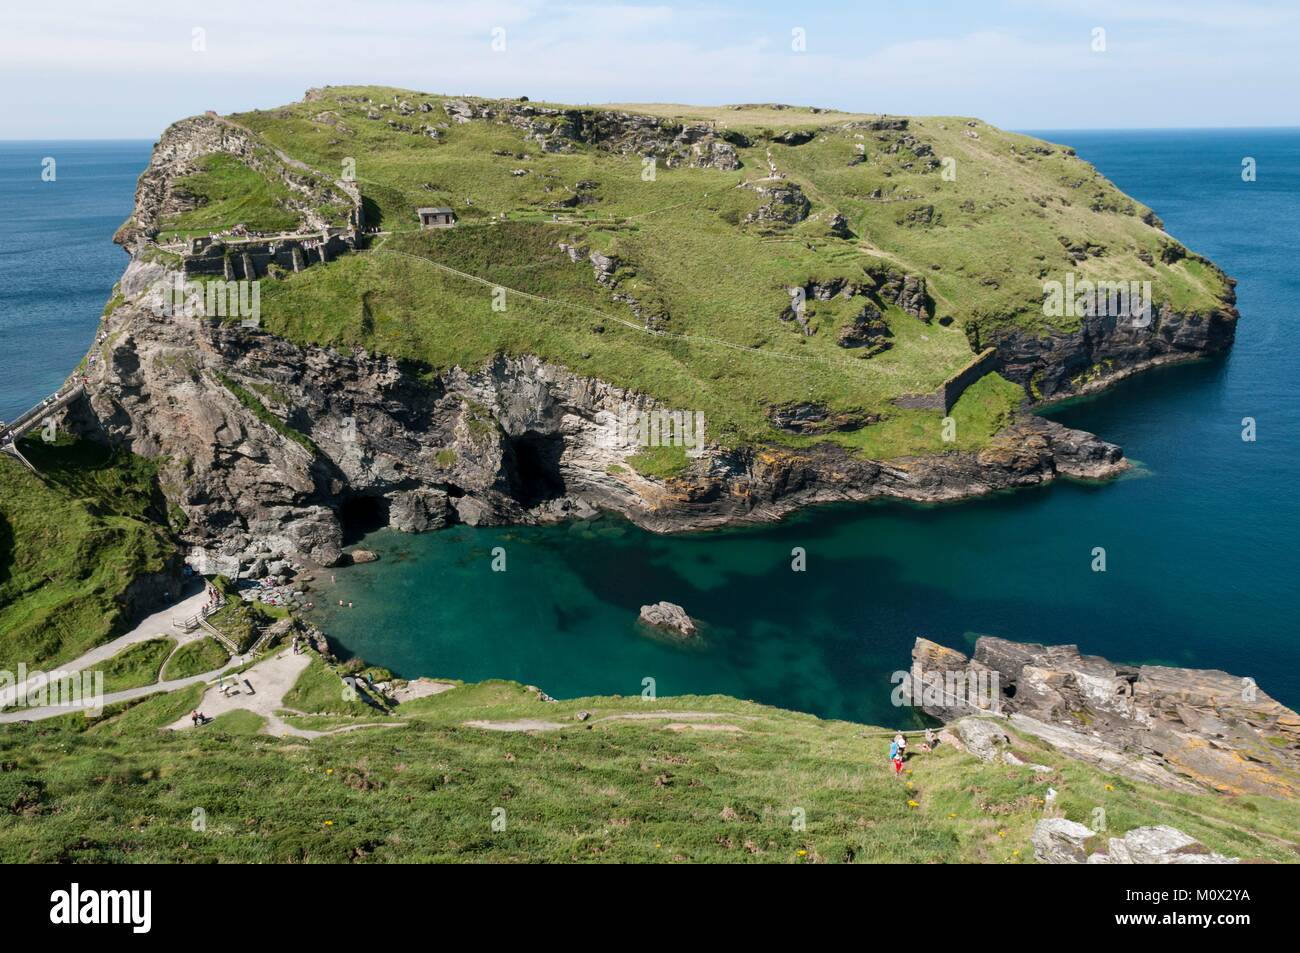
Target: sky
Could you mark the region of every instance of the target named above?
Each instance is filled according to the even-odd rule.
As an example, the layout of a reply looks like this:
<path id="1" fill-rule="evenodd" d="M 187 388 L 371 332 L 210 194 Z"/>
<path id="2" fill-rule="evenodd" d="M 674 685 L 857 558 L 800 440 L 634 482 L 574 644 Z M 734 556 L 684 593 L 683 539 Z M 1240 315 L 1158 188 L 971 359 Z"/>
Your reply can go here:
<path id="1" fill-rule="evenodd" d="M 223 113 L 283 105 L 313 86 L 374 83 L 426 92 L 510 96 L 571 103 L 632 102 L 780 102 L 895 114 L 972 116 L 1012 129 L 1053 129 L 1300 125 L 1300 4 L 1293 0 L 985 0 L 865 0 L 821 3 L 726 0 L 679 3 L 563 3 L 540 0 L 371 0 L 362 3 L 327 0 L 61 0 L 57 2 L 8 2 L 0 15 L 0 138 L 154 138 L 175 119 L 212 109 Z"/>

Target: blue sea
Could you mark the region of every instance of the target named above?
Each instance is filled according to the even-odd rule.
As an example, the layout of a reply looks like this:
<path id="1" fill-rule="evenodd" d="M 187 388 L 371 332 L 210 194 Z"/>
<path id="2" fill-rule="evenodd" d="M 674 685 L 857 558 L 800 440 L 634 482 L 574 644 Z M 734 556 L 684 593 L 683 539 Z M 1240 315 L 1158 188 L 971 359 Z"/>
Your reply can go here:
<path id="1" fill-rule="evenodd" d="M 110 237 L 131 212 L 136 180 L 149 160 L 151 141 L 0 141 L 0 419 L 12 419 L 59 386 L 89 349 L 101 312 L 129 259 Z M 54 159 L 53 181 L 42 180 L 46 159 Z"/>
<path id="2" fill-rule="evenodd" d="M 927 507 L 892 504 L 837 506 L 806 511 L 778 525 L 674 536 L 649 535 L 617 519 L 543 528 L 477 529 L 462 527 L 416 537 L 380 531 L 366 539 L 381 561 L 340 570 L 317 602 L 352 601 L 353 607 L 316 609 L 316 619 L 345 649 L 406 675 L 518 679 L 562 698 L 597 693 L 639 694 L 651 678 L 659 695 L 718 692 L 834 717 L 893 724 L 890 673 L 905 667 L 918 634 L 964 649 L 982 632 L 1024 641 L 1069 642 L 1117 661 L 1218 668 L 1248 677 L 1292 707 L 1300 707 L 1300 633 L 1295 610 L 1300 520 L 1300 349 L 1294 344 L 1300 287 L 1294 235 L 1300 234 L 1300 130 L 1034 132 L 1075 148 L 1124 190 L 1155 209 L 1171 233 L 1237 278 L 1241 325 L 1229 357 L 1150 372 L 1051 415 L 1122 445 L 1138 467 L 1122 480 L 1098 486 L 1065 483 L 958 505 Z M 134 179 L 147 160 L 148 143 L 0 143 L 0 279 L 0 417 L 16 412 L 55 388 L 88 347 L 101 308 L 126 259 L 108 240 L 130 208 Z M 691 651 L 645 637 L 633 624 L 639 605 L 663 599 L 680 603 L 705 625 L 705 644 Z M 43 155 L 60 156 L 58 183 L 39 181 Z M 494 546 L 507 547 L 508 571 L 489 571 Z M 807 550 L 807 572 L 790 572 L 793 547 Z M 1256 159 L 1257 181 L 1241 181 L 1242 158 Z M 1106 548 L 1107 572 L 1092 572 L 1093 548 Z M 1256 420 L 1257 440 L 1241 440 L 1245 417 Z"/>

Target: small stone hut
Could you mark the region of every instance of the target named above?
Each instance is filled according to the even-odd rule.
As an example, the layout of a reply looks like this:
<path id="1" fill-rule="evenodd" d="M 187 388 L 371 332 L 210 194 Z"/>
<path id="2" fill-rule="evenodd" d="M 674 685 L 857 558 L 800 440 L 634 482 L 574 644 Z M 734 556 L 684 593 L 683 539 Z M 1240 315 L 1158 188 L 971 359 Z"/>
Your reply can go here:
<path id="1" fill-rule="evenodd" d="M 456 223 L 456 215 L 450 207 L 424 207 L 416 209 L 419 218 L 421 227 L 425 229 L 429 228 L 450 227 Z"/>

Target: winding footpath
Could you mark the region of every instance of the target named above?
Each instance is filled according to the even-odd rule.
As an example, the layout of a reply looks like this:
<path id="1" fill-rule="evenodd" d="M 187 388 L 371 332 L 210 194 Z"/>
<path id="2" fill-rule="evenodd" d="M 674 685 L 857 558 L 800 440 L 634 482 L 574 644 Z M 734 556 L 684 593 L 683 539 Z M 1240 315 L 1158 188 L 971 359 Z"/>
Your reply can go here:
<path id="1" fill-rule="evenodd" d="M 62 677 L 75 672 L 83 671 L 110 659 L 129 646 L 158 638 L 170 638 L 176 641 L 176 648 L 209 635 L 202 628 L 188 633 L 173 628 L 171 620 L 189 618 L 199 614 L 208 601 L 205 591 L 201 590 L 148 617 L 129 632 L 94 648 L 75 659 L 53 667 L 51 671 Z M 242 664 L 244 658 L 233 658 L 219 668 L 206 673 L 105 694 L 103 701 L 105 706 L 159 692 L 171 691 L 214 678 L 231 666 Z M 33 708 L 17 708 L 0 712 L 0 724 L 37 720 L 59 716 L 79 709 L 52 705 Z M 0 707 L 10 706 L 19 698 L 49 682 L 51 672 L 40 672 L 0 692 Z"/>

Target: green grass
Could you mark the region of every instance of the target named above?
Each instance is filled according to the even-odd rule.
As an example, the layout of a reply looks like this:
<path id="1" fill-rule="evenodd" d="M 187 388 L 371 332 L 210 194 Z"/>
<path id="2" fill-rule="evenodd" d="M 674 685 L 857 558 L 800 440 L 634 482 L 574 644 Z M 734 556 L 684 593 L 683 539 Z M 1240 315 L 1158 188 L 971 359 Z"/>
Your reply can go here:
<path id="1" fill-rule="evenodd" d="M 900 780 L 884 761 L 889 732 L 713 696 L 662 699 L 586 698 L 547 705 L 512 682 L 468 684 L 398 709 L 400 727 L 366 728 L 310 740 L 253 735 L 262 720 L 247 713 L 224 715 L 203 731 L 158 732 L 196 704 L 194 691 L 149 699 L 88 724 L 82 716 L 0 730 L 0 860 L 7 862 L 97 861 L 278 862 L 576 861 L 581 862 L 1030 862 L 1029 838 L 1049 785 L 1067 817 L 1086 823 L 1103 807 L 1111 835 L 1154 822 L 1173 824 L 1218 851 L 1248 859 L 1295 862 L 1300 805 L 1267 798 L 1177 794 L 1127 781 L 1061 758 L 1032 740 L 1016 741 L 1023 756 L 1056 769 L 1044 779 L 1025 768 L 983 763 L 951 749 L 913 756 Z M 617 716 L 651 711 L 709 711 L 706 723 L 732 725 L 737 731 L 671 731 L 664 726 L 688 719 L 619 720 Z M 571 727 L 537 734 L 495 732 L 466 727 L 466 720 L 544 719 Z M 323 729 L 364 721 L 336 715 L 311 723 Z M 194 808 L 205 811 L 206 831 L 191 829 Z M 493 814 L 504 818 L 505 830 L 493 830 Z M 583 724 L 573 716 L 581 709 L 592 714 Z"/>
<path id="2" fill-rule="evenodd" d="M 795 447 L 830 438 L 878 458 L 982 447 L 1021 399 L 1005 388 L 992 386 L 966 414 L 955 445 L 941 439 L 941 413 L 895 408 L 895 397 L 930 392 L 971 358 L 973 347 L 1008 326 L 1044 330 L 1042 281 L 1077 271 L 1081 277 L 1151 280 L 1155 299 L 1185 311 L 1209 312 L 1227 289 L 1218 270 L 1193 256 L 1167 266 L 1158 253 L 1172 240 L 1142 220 L 1147 211 L 1066 149 L 957 117 L 914 118 L 906 133 L 844 127 L 867 116 L 793 109 L 648 106 L 643 109 L 673 122 L 706 120 L 749 137 L 738 172 L 660 166 L 653 181 L 642 180 L 640 158 L 581 144 L 564 153 L 544 152 L 503 121 L 447 122 L 440 96 L 378 87 L 334 87 L 312 101 L 232 117 L 287 153 L 331 174 L 351 156 L 373 223 L 394 233 L 367 251 L 289 276 L 265 289 L 263 327 L 290 340 L 391 354 L 437 372 L 456 366 L 476 368 L 496 354 L 536 354 L 581 373 L 656 397 L 669 408 L 705 412 L 709 439 L 727 445 L 779 443 Z M 891 306 L 884 309 L 894 347 L 867 360 L 836 345 L 836 334 L 858 306 L 850 300 L 808 301 L 809 337 L 778 317 L 788 304 L 787 287 L 837 277 L 865 283 L 883 268 L 926 278 L 937 317 L 952 317 L 951 327 L 922 323 Z M 766 413 L 772 406 L 809 402 L 882 418 L 851 437 L 796 437 L 773 430 Z M 761 201 L 755 189 L 737 187 L 765 176 L 768 151 L 779 169 L 813 203 L 810 218 L 789 228 L 745 223 Z M 669 332 L 658 337 L 622 325 L 642 320 L 595 279 L 588 261 L 570 262 L 560 241 L 618 256 L 619 295 L 630 295 Z M 419 233 L 413 209 L 442 203 L 458 210 L 456 229 Z M 366 118 L 368 111 L 401 100 L 432 105 L 431 112 Z M 817 127 L 813 141 L 792 147 L 771 139 L 784 129 Z M 443 124 L 438 140 L 388 128 L 388 117 L 410 125 Z M 837 211 L 847 217 L 853 238 L 830 236 L 826 222 Z M 492 309 L 493 286 L 511 289 L 505 311 Z M 955 180 L 931 166 L 942 159 L 954 160 Z M 1093 249 L 1081 263 L 1069 257 L 1071 248 Z M 1070 331 L 1077 318 L 1049 322 Z M 581 192 L 594 202 L 567 206 Z M 867 161 L 850 164 L 861 145 Z"/>
<path id="3" fill-rule="evenodd" d="M 213 638 L 209 636 L 185 644 L 174 653 L 164 667 L 162 678 L 165 681 L 193 676 L 216 670 L 229 661 L 229 655 L 225 648 Z"/>
<path id="4" fill-rule="evenodd" d="M 158 681 L 163 664 L 177 647 L 175 639 L 163 637 L 149 640 L 129 646 L 104 663 L 95 667 L 104 672 L 106 694 L 149 685 Z"/>
<path id="5" fill-rule="evenodd" d="M 130 645 L 107 660 L 63 680 L 60 697 L 70 697 L 70 686 L 73 680 L 84 678 L 87 674 L 102 673 L 103 680 L 102 687 L 104 695 L 154 684 L 160 680 L 160 672 L 164 663 L 176 648 L 176 640 L 166 637 L 160 637 Z"/>
<path id="6" fill-rule="evenodd" d="M 200 157 L 196 163 L 200 170 L 176 179 L 172 189 L 193 197 L 197 204 L 195 208 L 168 217 L 161 225 L 163 237 L 202 235 L 241 223 L 251 230 L 271 233 L 292 230 L 299 224 L 299 216 L 288 207 L 292 194 L 284 183 L 273 181 L 229 154 L 213 154 Z"/>
<path id="7" fill-rule="evenodd" d="M 344 697 L 344 686 L 340 674 L 314 655 L 311 661 L 291 690 L 285 694 L 283 701 L 286 707 L 306 714 L 350 714 L 355 715 L 382 714 L 359 699 Z"/>
<path id="8" fill-rule="evenodd" d="M 672 446 L 649 447 L 629 457 L 626 461 L 642 476 L 661 479 L 673 477 L 685 470 L 690 462 L 684 447 Z"/>
<path id="9" fill-rule="evenodd" d="M 204 730 L 229 734 L 248 735 L 254 735 L 261 731 L 266 722 L 263 716 L 244 709 L 238 709 L 221 714 L 214 719 L 208 725 L 204 726 Z"/>
<path id="10" fill-rule="evenodd" d="M 94 444 L 63 439 L 48 445 L 36 438 L 23 441 L 20 448 L 41 474 L 38 478 L 9 456 L 0 456 L 0 633 L 0 667 L 12 671 L 18 663 L 47 666 L 69 660 L 128 628 L 125 609 L 131 584 L 150 574 L 164 573 L 175 557 L 166 529 L 166 505 L 156 484 L 153 463 L 128 454 L 111 452 Z"/>

